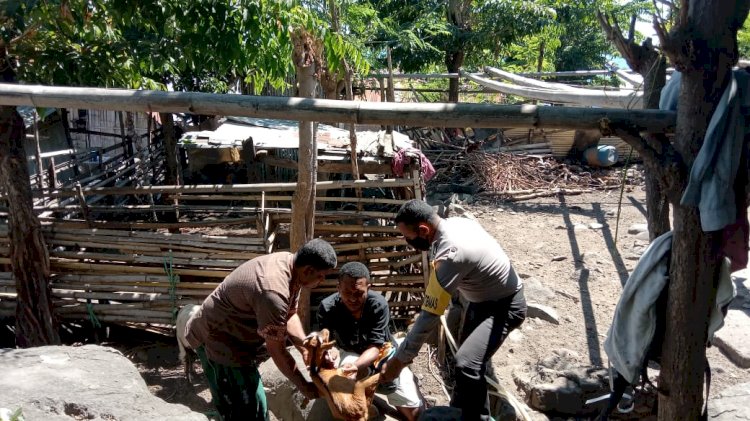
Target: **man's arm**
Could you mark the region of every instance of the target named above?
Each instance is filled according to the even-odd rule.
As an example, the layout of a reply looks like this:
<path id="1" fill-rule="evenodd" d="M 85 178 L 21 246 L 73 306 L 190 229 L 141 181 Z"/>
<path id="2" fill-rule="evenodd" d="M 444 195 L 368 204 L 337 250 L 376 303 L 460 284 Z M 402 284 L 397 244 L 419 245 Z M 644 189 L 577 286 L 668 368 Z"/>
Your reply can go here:
<path id="1" fill-rule="evenodd" d="M 268 351 L 275 364 L 279 369 L 300 391 L 307 399 L 315 399 L 318 395 L 317 390 L 312 382 L 308 382 L 301 372 L 298 368 L 293 356 L 288 351 L 284 342 L 273 340 L 266 340 L 266 346 Z"/>
<path id="2" fill-rule="evenodd" d="M 287 322 L 287 333 L 289 338 L 294 346 L 295 346 L 302 356 L 305 364 L 309 364 L 308 357 L 308 350 L 302 346 L 304 340 L 306 335 L 302 326 L 301 321 L 297 313 L 294 313 Z"/>
<path id="3" fill-rule="evenodd" d="M 372 310 L 373 311 L 371 319 L 373 322 L 366 336 L 367 343 L 370 345 L 364 352 L 360 354 L 359 358 L 353 363 L 361 373 L 372 365 L 379 355 L 380 349 L 387 340 L 390 321 L 390 310 L 387 301 L 381 295 L 373 301 Z"/>
<path id="4" fill-rule="evenodd" d="M 346 364 L 341 367 L 345 372 L 353 372 L 356 370 L 357 374 L 357 378 L 362 378 L 369 374 L 370 367 L 378 357 L 380 352 L 380 347 L 373 345 L 366 349 L 350 366 Z"/>
<path id="5" fill-rule="evenodd" d="M 381 376 L 379 382 L 384 383 L 390 382 L 397 378 L 404 367 L 410 363 L 416 356 L 429 335 L 438 325 L 440 321 L 439 316 L 423 310 L 420 313 L 411 329 L 395 354 L 381 369 Z"/>
<path id="6" fill-rule="evenodd" d="M 380 382 L 388 382 L 394 380 L 400 373 L 402 369 L 416 357 L 425 341 L 433 330 L 437 328 L 440 322 L 440 317 L 449 305 L 451 296 L 449 292 L 444 289 L 437 277 L 437 271 L 443 262 L 435 262 L 434 267 L 430 274 L 429 282 L 426 290 L 422 309 L 411 329 L 395 354 L 382 369 Z"/>
<path id="7" fill-rule="evenodd" d="M 294 313 L 287 322 L 287 333 L 293 345 L 299 349 L 302 345 L 302 343 L 306 337 L 306 335 L 302 326 L 301 321 L 297 313 Z"/>

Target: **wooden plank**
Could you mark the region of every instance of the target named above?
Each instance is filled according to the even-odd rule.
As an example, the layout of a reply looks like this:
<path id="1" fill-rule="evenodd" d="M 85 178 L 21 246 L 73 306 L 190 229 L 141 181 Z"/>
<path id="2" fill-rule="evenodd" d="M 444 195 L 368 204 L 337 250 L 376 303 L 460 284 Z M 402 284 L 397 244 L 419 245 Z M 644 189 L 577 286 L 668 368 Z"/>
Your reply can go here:
<path id="1" fill-rule="evenodd" d="M 261 183 L 255 184 L 213 185 L 173 185 L 113 187 L 89 187 L 83 188 L 83 195 L 103 195 L 158 194 L 162 193 L 179 194 L 239 193 L 251 193 L 293 191 L 297 190 L 297 183 Z M 325 181 L 316 183 L 316 189 L 321 190 L 359 188 L 392 188 L 409 186 L 413 183 L 407 179 L 384 179 L 382 180 L 367 180 Z M 53 197 L 61 197 L 72 196 L 76 194 L 74 190 L 58 190 L 49 194 Z M 35 196 L 41 196 L 37 190 Z"/>

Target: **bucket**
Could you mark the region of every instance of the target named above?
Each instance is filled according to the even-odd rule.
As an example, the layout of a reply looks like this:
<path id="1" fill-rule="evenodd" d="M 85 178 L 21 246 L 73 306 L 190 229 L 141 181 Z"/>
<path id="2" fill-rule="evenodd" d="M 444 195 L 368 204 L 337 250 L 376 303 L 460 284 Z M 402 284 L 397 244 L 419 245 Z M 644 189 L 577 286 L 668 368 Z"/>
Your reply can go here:
<path id="1" fill-rule="evenodd" d="M 584 156 L 586 163 L 592 166 L 603 167 L 608 167 L 614 165 L 618 160 L 619 156 L 616 147 L 609 145 L 600 145 L 589 148 L 584 151 Z"/>

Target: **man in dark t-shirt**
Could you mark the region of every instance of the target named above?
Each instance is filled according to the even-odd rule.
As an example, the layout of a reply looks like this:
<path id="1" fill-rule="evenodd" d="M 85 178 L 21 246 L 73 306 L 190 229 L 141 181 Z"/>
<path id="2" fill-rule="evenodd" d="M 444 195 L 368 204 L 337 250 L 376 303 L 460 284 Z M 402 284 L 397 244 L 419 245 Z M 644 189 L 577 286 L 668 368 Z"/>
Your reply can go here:
<path id="1" fill-rule="evenodd" d="M 370 290 L 370 272 L 364 264 L 357 262 L 349 262 L 342 266 L 339 272 L 338 292 L 324 299 L 319 306 L 317 317 L 319 328 L 329 330 L 341 351 L 341 356 L 335 351 L 328 355 L 347 373 L 360 379 L 375 372 L 373 365 L 383 344 L 392 341 L 389 329 L 390 315 L 387 300 L 380 294 Z M 394 381 L 393 391 L 387 394 L 388 402 L 394 406 L 410 421 L 418 418 L 422 405 L 412 373 L 405 368 Z M 393 341 L 394 347 L 398 347 L 398 343 Z"/>

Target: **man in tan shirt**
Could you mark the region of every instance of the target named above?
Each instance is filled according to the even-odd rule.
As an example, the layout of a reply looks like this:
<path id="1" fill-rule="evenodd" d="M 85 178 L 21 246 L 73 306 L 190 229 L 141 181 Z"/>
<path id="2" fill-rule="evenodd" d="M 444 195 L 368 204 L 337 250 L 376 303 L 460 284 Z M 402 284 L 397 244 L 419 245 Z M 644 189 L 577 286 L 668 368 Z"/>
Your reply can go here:
<path id="1" fill-rule="evenodd" d="M 305 334 L 297 312 L 300 288 L 314 288 L 322 282 L 326 274 L 337 267 L 336 253 L 330 244 L 320 238 L 307 243 L 295 253 L 280 252 L 258 257 L 243 264 L 229 274 L 203 303 L 200 309 L 186 324 L 186 337 L 192 348 L 197 350 L 212 393 L 214 403 L 223 420 L 264 420 L 268 418 L 265 394 L 258 370 L 258 364 L 269 355 L 282 373 L 291 380 L 306 397 L 311 399 L 317 397 L 316 387 L 304 377 L 286 347 L 287 338 L 302 351 L 301 344 Z"/>

